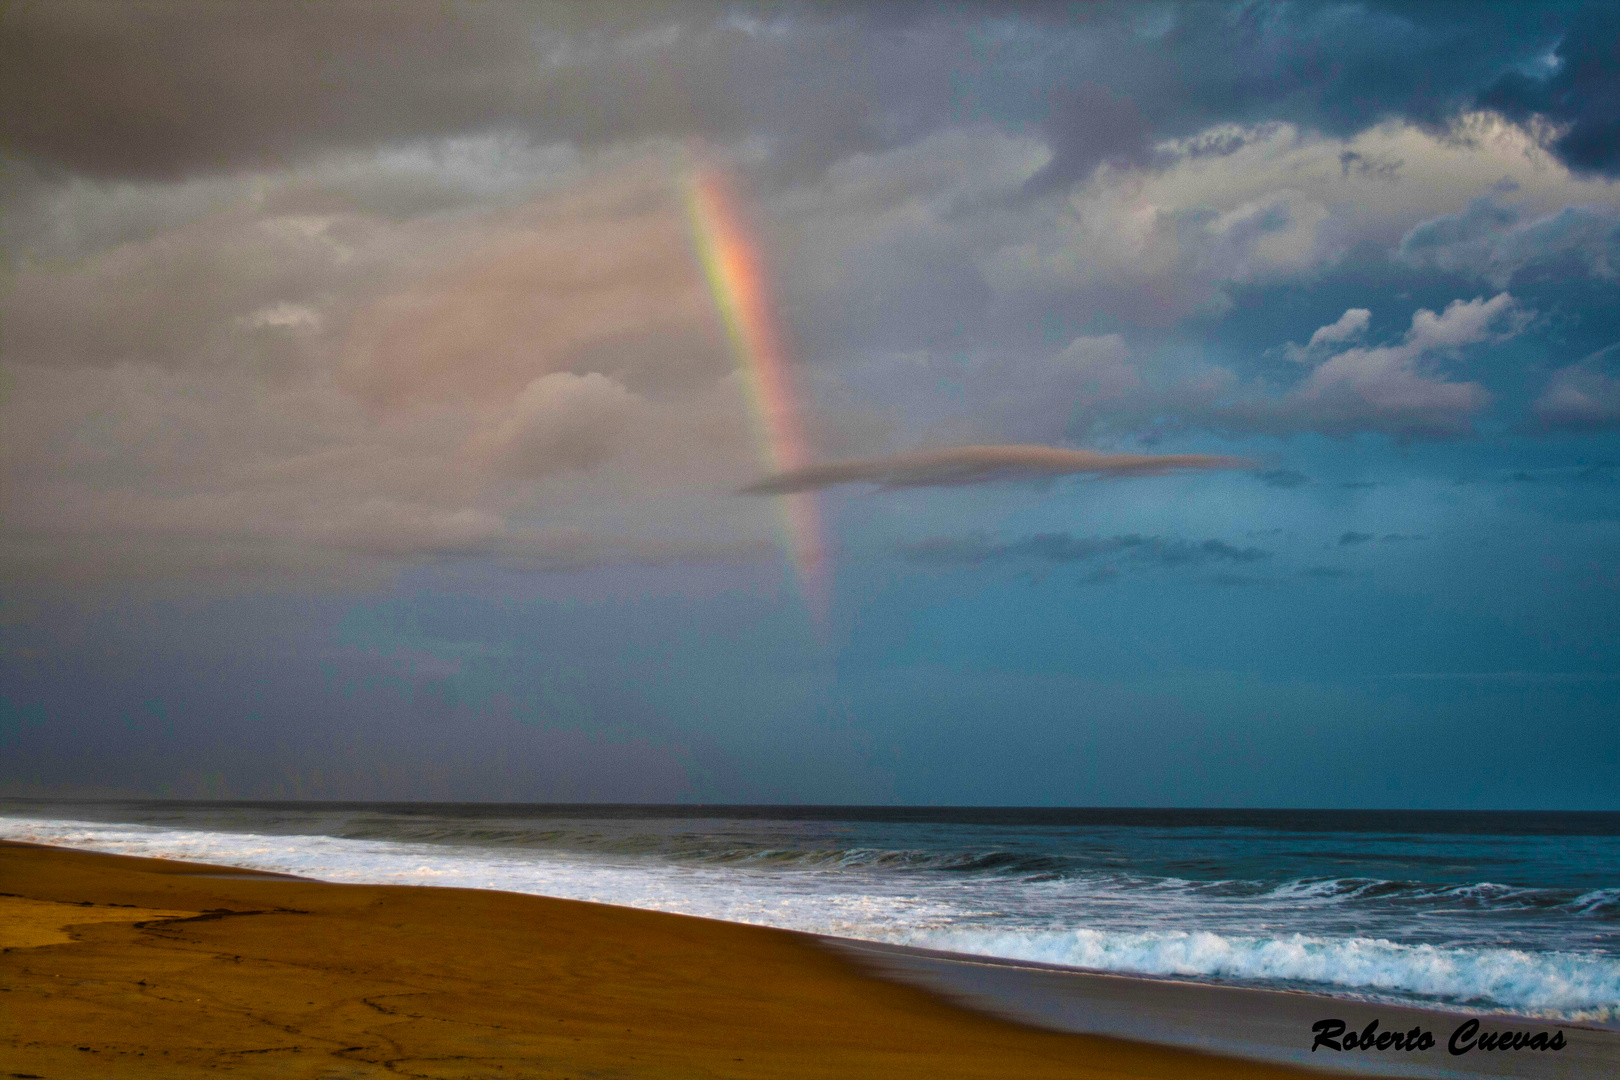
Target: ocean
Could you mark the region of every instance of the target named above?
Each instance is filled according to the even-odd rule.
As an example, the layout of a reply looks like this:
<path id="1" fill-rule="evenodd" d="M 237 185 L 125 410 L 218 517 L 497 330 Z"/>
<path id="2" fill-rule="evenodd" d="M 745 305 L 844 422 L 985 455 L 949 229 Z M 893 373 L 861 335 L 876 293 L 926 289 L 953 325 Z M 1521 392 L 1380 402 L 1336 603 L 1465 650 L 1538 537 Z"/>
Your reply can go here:
<path id="1" fill-rule="evenodd" d="M 491 888 L 616 904 L 862 939 L 1108 971 L 1317 992 L 1351 998 L 1620 1026 L 1620 813 L 313 803 L 126 801 L 73 802 L 0 799 L 0 839 L 254 868 L 334 881 Z"/>

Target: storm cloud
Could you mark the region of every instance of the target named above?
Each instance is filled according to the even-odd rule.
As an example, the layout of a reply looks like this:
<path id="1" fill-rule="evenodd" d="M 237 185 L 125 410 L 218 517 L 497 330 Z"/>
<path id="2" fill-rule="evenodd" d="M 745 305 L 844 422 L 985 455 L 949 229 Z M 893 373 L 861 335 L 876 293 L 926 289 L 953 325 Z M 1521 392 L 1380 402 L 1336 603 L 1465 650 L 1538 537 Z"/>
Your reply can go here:
<path id="1" fill-rule="evenodd" d="M 1223 122 L 1283 120 L 1338 136 L 1396 117 L 1439 127 L 1477 101 L 1519 121 L 1574 124 L 1553 148 L 1578 168 L 1609 168 L 1613 134 L 1600 120 L 1613 81 L 1602 61 L 1613 20 L 1593 9 L 1472 4 L 1473 18 L 1457 18 L 1449 5 L 1095 5 L 1074 13 L 1039 5 L 998 9 L 994 50 L 977 24 L 991 9 L 795 4 L 750 7 L 704 3 L 574 4 L 333 3 L 314 8 L 251 4 L 113 5 L 65 2 L 8 7 L 0 51 L 0 137 L 28 156 L 93 176 L 165 176 L 285 164 L 340 147 L 508 128 L 534 139 L 592 145 L 657 136 L 732 138 L 792 130 L 773 156 L 777 170 L 812 167 L 965 122 L 1038 125 L 1055 151 L 1032 189 L 1053 190 L 1089 176 L 1099 164 L 1149 164 L 1163 139 L 1185 137 Z M 1551 48 L 1560 64 L 1544 78 L 1522 73 Z M 1333 35 L 1334 64 L 1317 62 L 1324 32 Z"/>
<path id="2" fill-rule="evenodd" d="M 1573 170 L 1612 176 L 1620 172 L 1620 71 L 1614 62 L 1620 43 L 1620 14 L 1610 5 L 1582 5 L 1547 59 L 1537 69 L 1508 71 L 1480 94 L 1480 103 L 1520 122 L 1539 122 L 1545 143 Z"/>

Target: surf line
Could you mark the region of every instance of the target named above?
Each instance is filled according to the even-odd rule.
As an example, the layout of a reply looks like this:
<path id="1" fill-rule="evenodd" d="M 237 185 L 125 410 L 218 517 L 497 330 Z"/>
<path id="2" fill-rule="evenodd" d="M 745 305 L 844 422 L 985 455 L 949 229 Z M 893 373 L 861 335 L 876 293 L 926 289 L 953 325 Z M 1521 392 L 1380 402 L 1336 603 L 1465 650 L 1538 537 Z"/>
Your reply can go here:
<path id="1" fill-rule="evenodd" d="M 693 243 L 702 264 L 710 292 L 725 327 L 730 347 L 748 382 L 755 432 L 767 472 L 774 474 L 801 468 L 812 463 L 798 399 L 774 305 L 760 255 L 727 177 L 715 168 L 698 168 L 686 179 L 685 192 Z M 830 599 L 830 569 L 816 494 L 808 492 L 776 496 L 781 509 L 778 535 L 793 567 L 803 601 L 817 627 L 825 627 Z"/>

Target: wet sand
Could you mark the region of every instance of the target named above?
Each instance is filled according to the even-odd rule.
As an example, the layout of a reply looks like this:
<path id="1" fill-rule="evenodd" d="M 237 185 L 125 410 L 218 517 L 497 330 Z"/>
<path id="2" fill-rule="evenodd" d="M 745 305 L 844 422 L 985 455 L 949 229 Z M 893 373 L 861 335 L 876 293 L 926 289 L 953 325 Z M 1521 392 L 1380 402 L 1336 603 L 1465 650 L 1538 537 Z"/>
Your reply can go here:
<path id="1" fill-rule="evenodd" d="M 329 884 L 178 863 L 0 842 L 0 922 L 13 936 L 0 953 L 0 1075 L 49 1078 L 239 1076 L 303 1078 L 422 1077 L 757 1077 L 1278 1078 L 1313 1074 L 1114 1039 L 1045 1031 L 968 1011 L 926 991 L 873 977 L 813 936 L 654 912 L 490 891 Z"/>
<path id="2" fill-rule="evenodd" d="M 1431 1080 L 1483 1080 L 1506 1077 L 1546 1080 L 1620 1077 L 1620 1030 L 1486 1013 L 1461 1013 L 1327 997 L 1314 994 L 1085 971 L 1048 965 L 828 938 L 827 946 L 886 978 L 923 988 L 976 1010 L 1051 1030 L 1105 1035 L 1259 1061 L 1295 1064 L 1346 1075 L 1422 1077 Z M 1360 1032 L 1374 1019 L 1382 1032 L 1430 1031 L 1436 1044 L 1421 1050 L 1312 1050 L 1314 1022 L 1339 1018 L 1349 1030 Z M 1559 1032 L 1565 1044 L 1559 1051 L 1469 1051 L 1455 1056 L 1446 1048 L 1453 1031 L 1474 1019 L 1483 1031 Z"/>

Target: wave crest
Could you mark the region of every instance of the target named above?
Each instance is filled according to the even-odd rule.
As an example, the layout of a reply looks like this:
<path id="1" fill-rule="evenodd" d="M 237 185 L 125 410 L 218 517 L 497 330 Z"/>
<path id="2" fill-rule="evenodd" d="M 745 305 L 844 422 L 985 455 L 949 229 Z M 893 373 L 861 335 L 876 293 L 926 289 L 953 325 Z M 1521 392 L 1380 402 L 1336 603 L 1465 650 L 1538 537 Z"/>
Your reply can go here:
<path id="1" fill-rule="evenodd" d="M 1444 947 L 1404 944 L 1382 939 L 1310 937 L 1298 934 L 1275 938 L 1230 936 L 1207 932 L 1111 932 L 1088 929 L 1024 933 L 945 929 L 896 936 L 896 943 L 1103 971 L 1335 987 L 1360 993 L 1383 994 L 1571 1019 L 1609 1021 L 1620 1018 L 1620 959 L 1595 954 L 1531 953 L 1513 949 Z"/>

